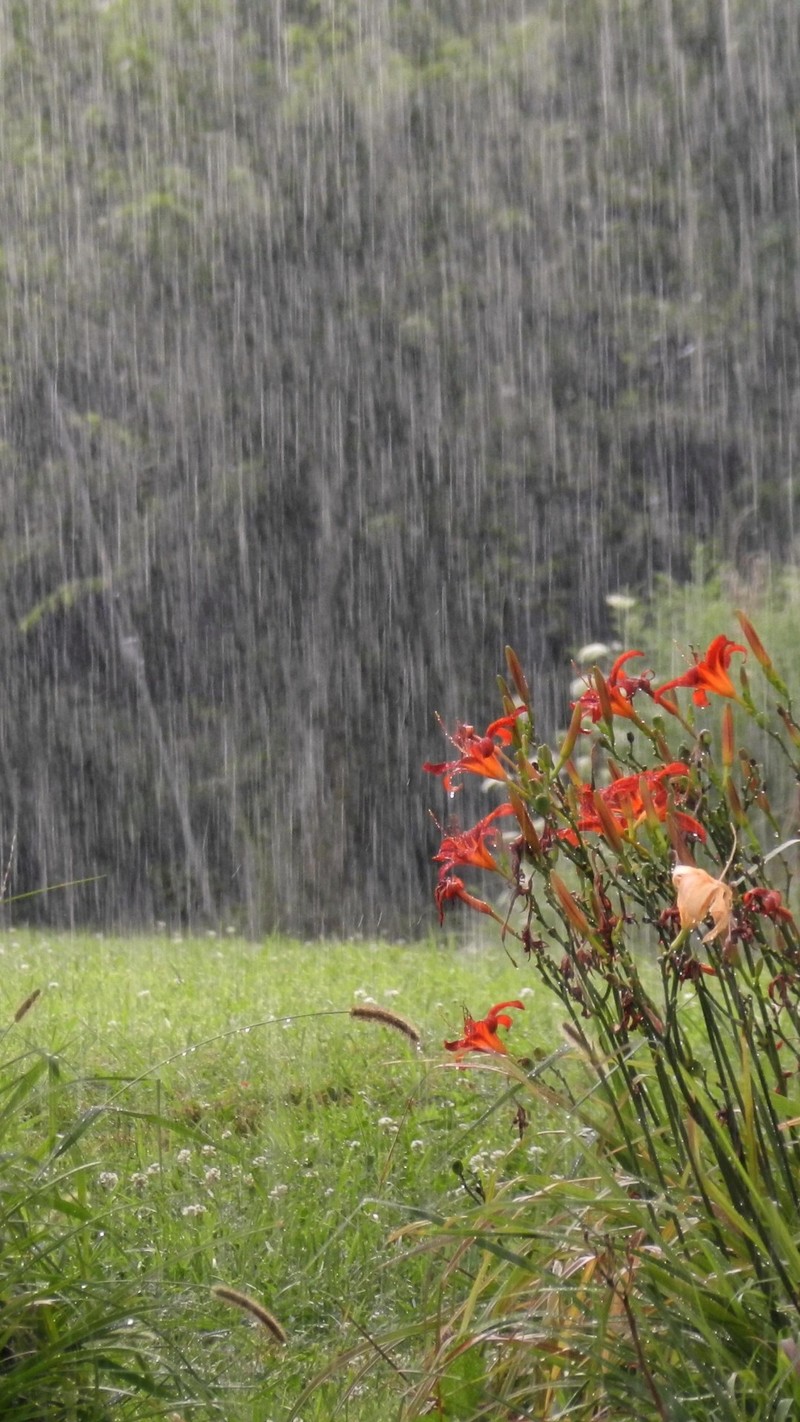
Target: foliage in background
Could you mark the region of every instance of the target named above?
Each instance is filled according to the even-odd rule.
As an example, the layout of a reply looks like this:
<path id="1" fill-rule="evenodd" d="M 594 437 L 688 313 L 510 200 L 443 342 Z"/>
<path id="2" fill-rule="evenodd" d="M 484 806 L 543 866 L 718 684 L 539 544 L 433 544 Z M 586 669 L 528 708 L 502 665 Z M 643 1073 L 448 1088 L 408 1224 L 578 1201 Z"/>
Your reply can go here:
<path id="1" fill-rule="evenodd" d="M 759 765 L 746 749 L 741 728 L 761 730 L 794 777 L 800 774 L 800 732 L 789 688 L 748 618 L 740 613 L 741 645 L 720 634 L 657 680 L 629 647 L 605 675 L 595 666 L 577 692 L 569 731 L 557 755 L 538 742 L 528 683 L 512 651 L 501 717 L 484 734 L 461 724 L 453 735 L 454 757 L 430 767 L 451 796 L 463 777 L 492 779 L 505 802 L 470 830 L 449 828 L 442 839 L 436 896 L 443 913 L 454 900 L 497 920 L 504 938 L 562 1006 L 568 1047 L 532 1069 L 497 1036 L 521 1001 L 492 1008 L 483 1023 L 467 1017 L 463 1039 L 444 1044 L 459 1057 L 458 1073 L 481 1066 L 499 1079 L 524 1131 L 543 1103 L 572 1135 L 575 1156 L 566 1172 L 527 1167 L 501 1182 L 473 1179 L 470 1202 L 448 1215 L 423 1209 L 400 1235 L 439 1264 L 438 1286 L 414 1328 L 397 1327 L 384 1341 L 385 1360 L 363 1351 L 364 1366 L 402 1366 L 408 1383 L 402 1416 L 468 1419 L 653 1419 L 657 1422 L 775 1422 L 795 1416 L 800 1405 L 800 992 L 796 837 L 775 844 L 776 821 Z M 513 1046 L 524 1045 L 522 1022 L 514 1013 Z M 766 687 L 763 703 L 750 690 L 756 679 Z"/>
<path id="2" fill-rule="evenodd" d="M 567 644 L 596 631 L 609 588 L 650 586 L 656 572 L 685 576 L 698 538 L 742 567 L 753 553 L 794 554 L 799 370 L 798 12 L 795 0 L 569 0 L 373 0 L 286 0 L 0 0 L 0 198 L 4 215 L 0 259 L 0 668 L 0 845 L 19 832 L 18 890 L 105 874 L 68 900 L 75 921 L 233 920 L 251 932 L 282 925 L 300 933 L 418 925 L 426 874 L 422 824 L 399 791 L 417 776 L 413 746 L 433 747 L 432 712 L 452 718 L 509 640 L 536 674 L 542 725 L 556 724 Z M 35 912 L 64 915 L 64 900 L 44 899 Z"/>

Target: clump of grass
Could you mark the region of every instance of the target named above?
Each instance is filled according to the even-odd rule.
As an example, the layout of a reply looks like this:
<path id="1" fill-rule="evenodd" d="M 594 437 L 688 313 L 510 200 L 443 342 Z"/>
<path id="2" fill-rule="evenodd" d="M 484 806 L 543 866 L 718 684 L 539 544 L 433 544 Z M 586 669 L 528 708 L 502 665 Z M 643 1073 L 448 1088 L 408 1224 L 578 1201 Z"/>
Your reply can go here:
<path id="1" fill-rule="evenodd" d="M 91 1202 L 86 1184 L 93 1168 L 81 1158 L 80 1147 L 91 1125 L 87 1117 L 74 1118 L 65 1133 L 53 1130 L 69 1090 L 59 1058 L 39 1050 L 24 1050 L 0 1062 L 0 1148 L 3 1154 L 3 1183 L 0 1198 L 0 1416 L 7 1422 L 44 1418 L 51 1422 L 106 1422 L 163 1415 L 165 1402 L 190 1396 L 209 1398 L 199 1379 L 191 1381 L 162 1335 L 162 1319 L 155 1301 L 132 1279 L 124 1279 L 124 1250 L 108 1213 Z M 29 994 L 13 1015 L 12 1028 L 22 1022 L 41 996 L 38 988 Z"/>

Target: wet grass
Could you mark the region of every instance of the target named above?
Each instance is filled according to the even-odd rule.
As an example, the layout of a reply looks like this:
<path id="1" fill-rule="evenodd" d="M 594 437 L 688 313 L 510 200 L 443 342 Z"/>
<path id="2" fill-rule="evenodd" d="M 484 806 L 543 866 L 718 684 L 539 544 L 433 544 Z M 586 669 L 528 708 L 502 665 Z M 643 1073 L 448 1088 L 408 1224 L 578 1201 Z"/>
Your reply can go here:
<path id="1" fill-rule="evenodd" d="M 287 1419 L 306 1382 L 336 1351 L 417 1315 L 432 1300 L 426 1259 L 389 1238 L 414 1206 L 447 1212 L 475 1175 L 485 1181 L 561 1144 L 551 1121 L 533 1121 L 521 1140 L 509 1101 L 493 1110 L 500 1089 L 491 1073 L 458 1070 L 440 1049 L 443 1038 L 459 1035 L 462 1004 L 481 1016 L 492 1002 L 522 995 L 529 1010 L 515 1025 L 513 1046 L 534 1058 L 559 1042 L 558 1012 L 523 965 L 516 969 L 497 944 L 459 952 L 450 945 L 247 943 L 229 936 L 197 939 L 58 937 L 8 931 L 0 939 L 5 1020 L 36 987 L 43 994 L 5 1041 L 5 1061 L 46 1061 L 49 1065 L 10 1122 L 4 1150 L 39 1141 L 70 1173 L 70 1196 L 88 1228 L 84 1283 L 129 1287 L 132 1309 L 143 1300 L 164 1347 L 180 1350 L 186 1397 L 133 1415 L 223 1416 L 233 1422 Z M 357 1385 L 342 1415 L 369 1422 L 391 1416 L 404 1379 L 387 1363 Z M 413 1021 L 423 1036 L 418 1050 L 400 1032 L 349 1016 L 350 1006 L 373 1001 Z M 264 1305 L 287 1333 L 285 1345 L 250 1311 L 211 1294 L 214 1285 L 228 1285 Z M 303 1422 L 331 1417 L 342 1379 L 303 1406 Z M 203 1401 L 200 1379 L 211 1380 L 213 1393 Z"/>

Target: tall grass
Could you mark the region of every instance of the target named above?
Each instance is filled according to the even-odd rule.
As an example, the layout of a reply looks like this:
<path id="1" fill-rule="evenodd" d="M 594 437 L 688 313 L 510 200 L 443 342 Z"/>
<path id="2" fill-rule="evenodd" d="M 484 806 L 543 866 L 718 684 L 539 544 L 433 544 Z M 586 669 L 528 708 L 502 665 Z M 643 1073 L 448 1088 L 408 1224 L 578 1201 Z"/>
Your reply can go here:
<path id="1" fill-rule="evenodd" d="M 510 1106 L 485 1123 L 492 1093 L 466 1072 L 442 1071 L 440 1038 L 459 1030 L 462 1002 L 478 1009 L 490 978 L 510 994 L 520 990 L 519 973 L 499 946 L 459 953 L 450 945 L 244 943 L 234 938 L 125 940 L 57 937 L 8 930 L 0 939 L 7 1021 L 35 985 L 43 995 L 5 1039 L 2 1079 L 4 1247 L 0 1260 L 4 1361 L 0 1366 L 0 1417 L 104 1419 L 162 1415 L 246 1422 L 288 1418 L 309 1378 L 338 1347 L 375 1337 L 391 1319 L 413 1320 L 428 1286 L 428 1262 L 400 1241 L 386 1243 L 411 1199 L 440 1210 L 465 1191 L 452 1163 L 462 1157 L 467 1171 L 501 1172 L 523 1149 Z M 388 1366 L 353 1382 L 347 1415 L 363 1422 L 383 1422 L 404 1392 L 401 1378 Z M 303 1405 L 304 1422 L 333 1416 L 340 1388 L 336 1378 Z M 544 1014 L 532 1036 L 532 1051 L 554 1031 Z M 393 1019 L 414 1023 L 423 1037 L 419 1047 Z M 263 1308 L 287 1337 L 283 1344 L 256 1311 Z"/>
<path id="2" fill-rule="evenodd" d="M 89 1125 L 89 1117 L 77 1118 L 65 1134 L 59 1128 L 63 1115 L 65 1087 L 58 1058 L 43 1049 L 18 1047 L 14 1040 L 29 1009 L 35 1009 L 35 993 L 22 1002 L 2 1037 L 0 1069 L 0 1148 L 3 1154 L 0 1198 L 0 1415 L 9 1422 L 47 1418 L 55 1422 L 94 1422 L 163 1416 L 166 1404 L 210 1395 L 164 1332 L 158 1302 L 126 1275 L 125 1241 L 92 1198 L 89 1182 L 91 1167 L 81 1159 L 80 1145 Z"/>

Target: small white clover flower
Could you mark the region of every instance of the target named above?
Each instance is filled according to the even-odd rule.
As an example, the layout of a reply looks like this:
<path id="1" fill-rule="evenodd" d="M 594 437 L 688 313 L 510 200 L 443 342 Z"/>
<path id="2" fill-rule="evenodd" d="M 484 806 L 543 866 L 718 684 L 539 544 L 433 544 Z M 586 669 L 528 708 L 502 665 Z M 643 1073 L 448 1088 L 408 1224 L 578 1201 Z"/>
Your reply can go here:
<path id="1" fill-rule="evenodd" d="M 212 1157 L 216 1155 L 216 1148 L 212 1145 L 206 1144 L 201 1149 L 201 1154 L 205 1157 Z"/>
<path id="2" fill-rule="evenodd" d="M 147 1168 L 147 1176 L 156 1176 L 160 1174 L 161 1168 L 159 1162 L 152 1162 Z"/>
<path id="3" fill-rule="evenodd" d="M 175 1159 L 177 1165 L 183 1166 L 191 1162 L 192 1152 L 189 1148 L 183 1148 L 177 1152 Z"/>
<path id="4" fill-rule="evenodd" d="M 130 1185 L 138 1192 L 142 1192 L 147 1186 L 149 1178 L 147 1174 L 143 1172 L 136 1172 L 130 1176 Z"/>
<path id="5" fill-rule="evenodd" d="M 211 1167 L 205 1171 L 204 1178 L 205 1185 L 211 1185 L 219 1182 L 221 1178 L 221 1172 L 219 1168 L 215 1167 Z"/>
<path id="6" fill-rule="evenodd" d="M 269 1192 L 270 1198 L 275 1199 L 281 1198 L 288 1193 L 289 1186 L 284 1183 L 279 1183 Z"/>
<path id="7" fill-rule="evenodd" d="M 425 1148 L 425 1144 L 424 1140 L 420 1139 L 413 1139 L 410 1143 L 410 1147 L 412 1150 L 419 1151 Z"/>
<path id="8" fill-rule="evenodd" d="M 182 1208 L 181 1213 L 183 1217 L 195 1218 L 206 1213 L 206 1209 L 205 1205 L 196 1203 L 186 1205 Z"/>
<path id="9" fill-rule="evenodd" d="M 98 1184 L 105 1190 L 111 1191 L 117 1187 L 119 1182 L 119 1176 L 114 1171 L 102 1171 L 98 1177 Z"/>

